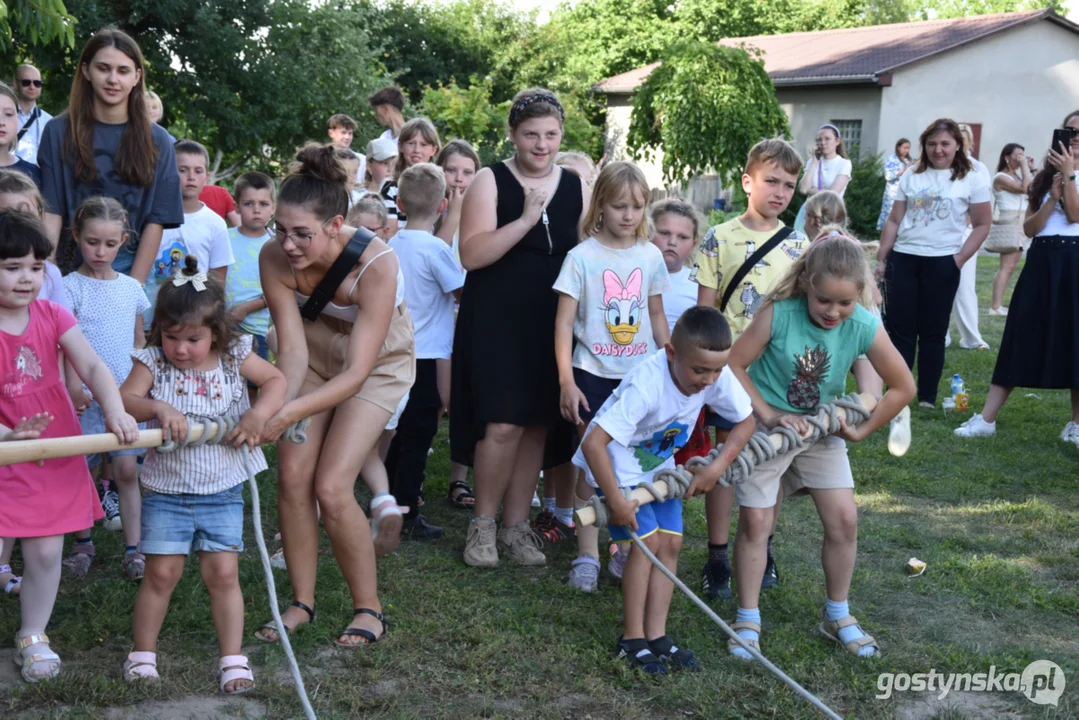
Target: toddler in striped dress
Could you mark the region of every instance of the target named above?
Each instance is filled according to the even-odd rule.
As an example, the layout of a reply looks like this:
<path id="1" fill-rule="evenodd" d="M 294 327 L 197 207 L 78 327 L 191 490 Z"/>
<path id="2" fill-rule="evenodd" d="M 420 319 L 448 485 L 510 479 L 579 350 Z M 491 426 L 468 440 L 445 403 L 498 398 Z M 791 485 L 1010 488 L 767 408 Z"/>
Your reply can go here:
<path id="1" fill-rule="evenodd" d="M 134 650 L 124 663 L 124 677 L 129 681 L 157 678 L 157 640 L 172 593 L 183 572 L 187 556 L 192 549 L 199 553 L 201 575 L 209 591 L 211 610 L 220 645 L 220 689 L 227 694 L 245 693 L 253 687 L 253 677 L 246 658 L 240 654 L 244 615 L 243 599 L 238 577 L 238 554 L 243 551 L 243 484 L 248 476 L 241 446 L 250 447 L 250 465 L 254 473 L 268 468 L 258 444 L 265 424 L 282 405 L 286 389 L 285 377 L 272 365 L 252 351 L 252 336 L 239 334 L 229 314 L 222 284 L 198 271 L 196 258 L 187 256 L 184 268 L 160 289 L 146 348 L 133 351 L 133 369 L 121 389 L 126 410 L 150 427 L 161 427 L 177 443 L 185 440 L 189 421 L 211 420 L 226 415 L 240 416 L 239 424 L 222 443 L 185 446 L 167 454 L 149 449 L 140 477 L 143 493 L 140 551 L 146 556 L 145 576 L 136 599 L 134 615 Z M 260 387 L 255 406 L 250 406 L 245 379 Z"/>

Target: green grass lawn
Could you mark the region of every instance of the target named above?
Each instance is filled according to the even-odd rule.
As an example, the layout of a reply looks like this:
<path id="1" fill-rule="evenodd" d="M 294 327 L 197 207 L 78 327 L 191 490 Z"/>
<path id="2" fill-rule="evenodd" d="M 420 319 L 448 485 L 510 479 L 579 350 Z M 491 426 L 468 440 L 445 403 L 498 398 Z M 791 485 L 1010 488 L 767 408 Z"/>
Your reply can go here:
<path id="1" fill-rule="evenodd" d="M 912 449 L 904 459 L 889 456 L 883 433 L 850 448 L 861 520 L 859 557 L 851 597 L 852 611 L 882 644 L 883 658 L 860 661 L 814 635 L 825 592 L 819 562 L 821 527 L 808 499 L 785 503 L 775 543 L 782 587 L 762 597 L 763 650 L 770 659 L 844 716 L 864 718 L 1079 717 L 1079 449 L 1058 440 L 1070 410 L 1065 392 L 1017 391 L 1001 416 L 996 438 L 959 441 L 951 432 L 966 416 L 914 410 Z M 725 635 L 676 592 L 668 629 L 679 644 L 696 650 L 705 671 L 650 682 L 613 659 L 612 648 L 620 632 L 620 590 L 607 584 L 591 596 L 569 589 L 563 582 L 575 548 L 566 543 L 549 550 L 547 568 L 532 572 L 509 564 L 485 572 L 466 567 L 461 560 L 468 514 L 444 504 L 449 450 L 443 429 L 428 467 L 426 515 L 447 529 L 442 541 L 408 545 L 379 563 L 379 591 L 392 627 L 386 642 L 351 653 L 332 650 L 332 640 L 351 617 L 350 598 L 325 541 L 319 577 L 318 621 L 294 637 L 310 696 L 321 717 L 813 718 L 810 707 L 764 670 L 728 658 Z M 196 698 L 217 695 L 215 636 L 194 559 L 176 592 L 160 643 L 161 684 L 131 688 L 120 677 L 120 663 L 131 648 L 134 587 L 121 577 L 121 537 L 99 530 L 95 534 L 100 559 L 85 581 L 64 580 L 49 634 L 66 664 L 59 680 L 34 688 L 12 680 L 14 668 L 7 659 L 18 622 L 18 604 L 0 596 L 1 713 L 8 717 L 121 717 L 115 706 L 130 706 L 123 717 L 209 717 Z M 879 672 L 1019 672 L 1031 661 L 1045 658 L 1063 667 L 1069 685 L 1058 707 L 1032 705 L 1016 692 L 950 697 L 932 706 L 909 693 L 876 700 Z M 217 711 L 232 716 L 300 717 L 281 649 L 251 641 L 246 649 L 256 667 L 258 687 L 248 701 L 229 701 Z M 987 391 L 996 353 L 958 350 L 954 331 L 941 391 L 954 371 L 963 374 L 977 410 Z M 679 574 L 695 590 L 707 551 L 703 504 L 693 500 L 686 506 L 686 541 Z M 248 634 L 269 618 L 268 600 L 251 533 L 240 567 L 247 606 Z M 273 472 L 260 481 L 267 538 L 276 531 Z M 983 314 L 996 258 L 982 258 L 979 276 Z M 981 331 L 995 349 L 1005 320 L 982 315 Z M 909 578 L 903 567 L 912 555 L 929 563 L 924 576 Z M 734 600 L 716 607 L 723 618 L 734 618 Z M 289 600 L 285 574 L 276 574 L 283 604 Z M 161 702 L 179 700 L 177 714 L 167 715 Z"/>

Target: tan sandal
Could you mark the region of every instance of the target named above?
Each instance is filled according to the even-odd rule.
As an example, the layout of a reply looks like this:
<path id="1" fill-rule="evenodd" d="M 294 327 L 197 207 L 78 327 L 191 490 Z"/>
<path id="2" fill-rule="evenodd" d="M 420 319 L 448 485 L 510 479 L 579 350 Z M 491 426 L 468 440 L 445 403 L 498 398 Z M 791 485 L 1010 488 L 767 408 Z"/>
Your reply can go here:
<path id="1" fill-rule="evenodd" d="M 35 633 L 22 637 L 16 636 L 16 651 L 12 657 L 13 662 L 20 667 L 23 679 L 28 683 L 35 684 L 42 681 L 54 678 L 60 674 L 61 658 L 50 649 L 30 655 L 25 655 L 25 650 L 32 646 L 42 644 L 49 648 L 49 638 L 43 633 Z M 42 667 L 47 668 L 42 672 Z"/>
<path id="2" fill-rule="evenodd" d="M 860 656 L 860 650 L 865 647 L 872 647 L 874 651 L 873 655 L 863 657 L 875 657 L 880 655 L 880 647 L 873 637 L 861 629 L 857 620 L 854 616 L 850 615 L 833 622 L 827 618 L 826 610 L 822 607 L 821 616 L 822 621 L 817 629 L 823 637 L 845 647 L 847 651 L 856 656 Z M 845 644 L 839 637 L 839 630 L 851 626 L 857 627 L 864 633 L 861 637 Z"/>
<path id="3" fill-rule="evenodd" d="M 762 631 L 762 626 L 758 623 L 750 621 L 739 621 L 734 623 L 729 627 L 736 632 L 740 630 L 747 630 L 755 632 L 760 636 Z M 744 650 L 740 644 L 732 638 L 728 638 L 728 649 L 735 658 L 749 662 L 755 660 L 751 655 L 749 659 L 743 658 L 733 652 L 736 648 Z M 759 641 L 742 638 L 743 642 L 756 650 L 760 653 L 760 648 Z"/>

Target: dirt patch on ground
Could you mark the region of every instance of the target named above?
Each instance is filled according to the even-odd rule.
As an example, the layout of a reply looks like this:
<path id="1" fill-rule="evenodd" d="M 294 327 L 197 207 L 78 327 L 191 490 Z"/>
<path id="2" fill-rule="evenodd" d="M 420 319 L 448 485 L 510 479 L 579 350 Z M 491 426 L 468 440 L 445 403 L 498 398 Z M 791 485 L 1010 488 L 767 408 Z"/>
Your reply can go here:
<path id="1" fill-rule="evenodd" d="M 942 699 L 938 699 L 937 694 L 923 693 L 912 696 L 896 708 L 894 716 L 895 720 L 928 720 L 951 712 L 969 720 L 1020 720 L 1026 716 L 1018 710 L 1016 705 L 997 695 L 990 693 L 952 692 Z"/>

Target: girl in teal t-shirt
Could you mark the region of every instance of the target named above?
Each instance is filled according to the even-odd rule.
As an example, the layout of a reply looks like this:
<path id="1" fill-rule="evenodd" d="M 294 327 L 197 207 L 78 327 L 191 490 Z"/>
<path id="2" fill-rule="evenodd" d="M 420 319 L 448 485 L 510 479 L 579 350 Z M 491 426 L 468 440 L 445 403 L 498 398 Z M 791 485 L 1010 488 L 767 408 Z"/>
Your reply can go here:
<path id="1" fill-rule="evenodd" d="M 864 354 L 889 388 L 866 422 L 787 453 L 761 466 L 735 489 L 740 510 L 736 543 L 739 558 L 735 568 L 739 605 L 735 629 L 747 642 L 757 647 L 761 630 L 758 602 L 766 560 L 766 548 L 778 494 L 810 493 L 824 528 L 822 559 L 828 597 L 817 629 L 858 657 L 878 655 L 881 649 L 849 613 L 847 600 L 857 552 L 857 511 L 853 490 L 854 484 L 844 440 L 858 442 L 888 423 L 914 398 L 916 387 L 912 375 L 875 316 L 865 308 L 872 303 L 872 277 L 862 247 L 849 237 L 839 235 L 823 238 L 803 253 L 732 348 L 729 365 L 750 395 L 758 422 L 770 430 L 781 424 L 807 435 L 811 429 L 805 417 L 844 392 L 847 374 L 857 356 Z M 730 652 L 741 659 L 751 659 L 748 653 L 731 640 Z"/>

